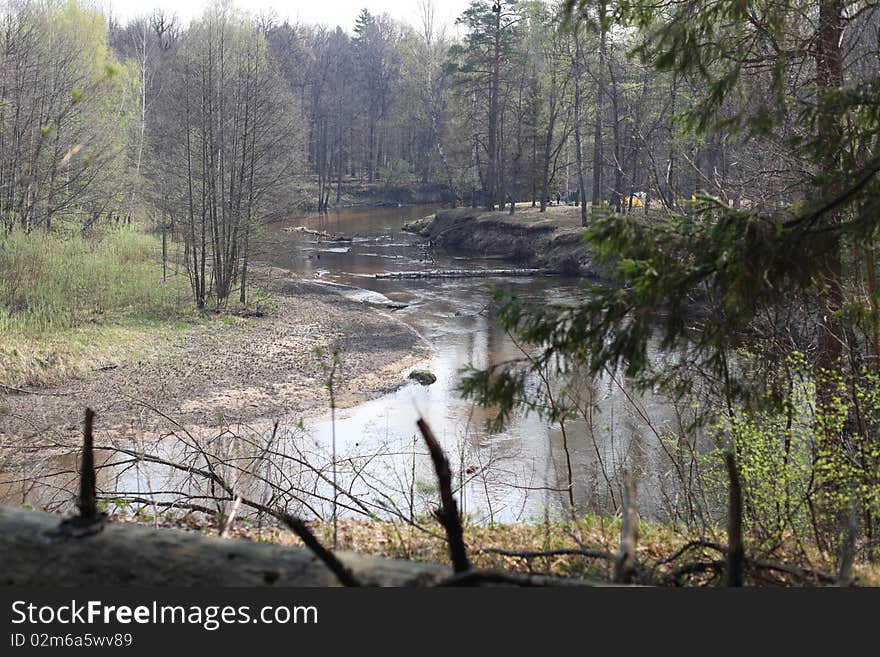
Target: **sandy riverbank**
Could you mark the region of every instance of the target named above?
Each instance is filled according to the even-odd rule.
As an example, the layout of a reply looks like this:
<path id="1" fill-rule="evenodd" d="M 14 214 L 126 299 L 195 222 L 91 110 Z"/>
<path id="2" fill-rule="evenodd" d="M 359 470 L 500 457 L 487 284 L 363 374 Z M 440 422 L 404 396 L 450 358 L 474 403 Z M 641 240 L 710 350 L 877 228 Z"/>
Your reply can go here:
<path id="1" fill-rule="evenodd" d="M 145 345 L 137 359 L 117 361 L 112 369 L 92 372 L 87 376 L 29 394 L 5 394 L 2 399 L 6 412 L 0 416 L 0 444 L 12 449 L 25 444 L 78 444 L 84 407 L 93 407 L 97 413 L 98 440 L 156 439 L 174 423 L 187 427 L 210 428 L 264 419 L 286 418 L 291 420 L 319 416 L 330 408 L 326 384 L 329 352 L 338 348 L 341 360 L 336 373 L 336 402 L 339 407 L 351 406 L 390 391 L 407 382 L 402 373 L 427 357 L 430 348 L 412 329 L 388 312 L 347 299 L 325 286 L 297 279 L 283 270 L 270 269 L 273 304 L 263 317 L 242 318 L 216 315 L 203 324 L 153 344 Z"/>

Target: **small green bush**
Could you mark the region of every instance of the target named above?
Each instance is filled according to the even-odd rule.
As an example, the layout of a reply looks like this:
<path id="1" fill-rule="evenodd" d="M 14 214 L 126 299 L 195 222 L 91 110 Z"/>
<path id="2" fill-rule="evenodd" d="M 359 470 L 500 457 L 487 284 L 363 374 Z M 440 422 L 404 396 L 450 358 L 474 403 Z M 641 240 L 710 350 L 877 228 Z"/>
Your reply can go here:
<path id="1" fill-rule="evenodd" d="M 735 452 L 745 500 L 744 517 L 749 534 L 769 543 L 776 543 L 791 534 L 802 537 L 826 536 L 828 546 L 839 540 L 841 521 L 853 514 L 862 531 L 877 526 L 880 521 L 880 445 L 876 438 L 880 429 L 880 379 L 876 372 L 864 370 L 856 377 L 840 372 L 822 373 L 825 399 L 820 401 L 815 377 L 811 374 L 804 357 L 796 352 L 787 363 L 793 384 L 780 410 L 741 415 L 721 421 L 714 427 L 718 450 L 705 454 L 717 506 L 724 509 L 728 484 L 720 453 L 732 448 Z"/>

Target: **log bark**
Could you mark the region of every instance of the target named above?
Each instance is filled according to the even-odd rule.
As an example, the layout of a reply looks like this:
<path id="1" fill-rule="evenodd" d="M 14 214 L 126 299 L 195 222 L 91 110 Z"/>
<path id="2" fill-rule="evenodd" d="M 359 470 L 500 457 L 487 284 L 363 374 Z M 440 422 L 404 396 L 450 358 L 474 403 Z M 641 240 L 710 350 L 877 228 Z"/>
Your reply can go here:
<path id="1" fill-rule="evenodd" d="M 339 580 L 312 552 L 302 548 L 275 545 L 240 539 L 222 539 L 197 533 L 110 522 L 98 533 L 76 538 L 59 531 L 61 517 L 47 513 L 0 506 L 0 585 L 33 586 L 170 586 L 194 587 L 273 586 L 339 586 Z M 431 585 L 448 578 L 452 572 L 449 567 L 436 564 L 421 564 L 379 558 L 341 551 L 335 554 L 363 585 L 390 586 Z"/>
<path id="2" fill-rule="evenodd" d="M 525 268 L 527 269 L 475 269 L 441 270 L 404 271 L 383 273 L 374 275 L 378 279 L 415 279 L 438 278 L 475 278 L 498 277 L 523 277 L 548 275 L 552 272 L 544 269 Z"/>
<path id="3" fill-rule="evenodd" d="M 296 227 L 288 227 L 284 229 L 284 232 L 293 233 L 301 233 L 318 237 L 329 241 L 338 242 L 349 242 L 353 241 L 351 237 L 333 234 L 323 231 L 310 229 L 302 226 Z"/>

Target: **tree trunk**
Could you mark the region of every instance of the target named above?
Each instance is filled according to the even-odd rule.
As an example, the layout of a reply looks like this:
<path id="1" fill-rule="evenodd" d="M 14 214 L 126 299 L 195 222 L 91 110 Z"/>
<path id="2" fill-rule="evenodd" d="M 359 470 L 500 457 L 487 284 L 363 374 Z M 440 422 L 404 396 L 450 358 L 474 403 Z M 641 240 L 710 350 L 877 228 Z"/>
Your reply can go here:
<path id="1" fill-rule="evenodd" d="M 582 93 L 580 80 L 581 76 L 581 53 L 580 34 L 575 32 L 575 54 L 573 63 L 574 73 L 574 102 L 573 113 L 576 163 L 578 184 L 578 193 L 581 221 L 582 226 L 587 226 L 588 220 L 586 205 L 586 194 L 583 159 L 583 152 L 581 128 L 581 111 Z"/>
<path id="2" fill-rule="evenodd" d="M 828 240 L 820 265 L 825 289 L 819 301 L 818 344 L 815 365 L 817 376 L 816 403 L 818 412 L 834 413 L 837 383 L 836 374 L 841 371 L 841 360 L 844 343 L 851 344 L 846 338 L 846 327 L 839 313 L 845 304 L 840 238 L 837 232 L 829 231 Z M 840 127 L 836 112 L 828 95 L 834 90 L 843 86 L 844 78 L 841 40 L 844 3 L 840 0 L 825 0 L 820 2 L 816 46 L 816 61 L 819 108 L 818 136 L 822 143 L 833 144 Z M 841 449 L 840 435 L 830 426 L 819 439 L 817 458 L 821 465 Z M 847 524 L 847 513 L 832 503 L 831 508 L 826 509 L 832 523 L 831 532 L 834 537 L 839 536 Z M 827 172 L 837 169 L 840 153 L 834 152 L 826 156 L 823 167 Z M 825 226 L 839 223 L 844 217 L 837 211 L 824 219 Z M 850 491 L 833 489 L 826 491 L 830 497 L 848 496 Z M 824 194 L 834 191 L 826 188 Z"/>
<path id="3" fill-rule="evenodd" d="M 501 45 L 501 15 L 500 10 L 495 13 L 495 25 L 493 45 L 493 54 L 489 100 L 488 127 L 488 157 L 486 178 L 484 188 L 487 209 L 494 210 L 496 205 L 497 145 L 498 117 L 498 104 L 500 73 Z"/>
<path id="4" fill-rule="evenodd" d="M 834 102 L 826 96 L 832 90 L 842 87 L 844 82 L 843 57 L 841 46 L 842 20 L 844 5 L 842 0 L 825 0 L 820 3 L 816 58 L 817 80 L 820 96 L 819 139 L 826 143 L 833 143 L 834 137 L 840 128 L 834 108 L 827 105 Z M 839 240 L 832 231 L 829 235 L 830 242 L 823 260 L 822 268 L 828 288 L 819 329 L 819 346 L 816 363 L 818 368 L 834 371 L 840 357 L 843 334 L 837 312 L 843 307 L 842 268 Z M 833 153 L 825 164 L 826 170 L 833 170 L 837 165 L 838 153 Z M 842 218 L 837 214 L 826 219 L 826 223 L 837 223 Z"/>
<path id="5" fill-rule="evenodd" d="M 606 32 L 603 26 L 600 32 L 599 63 L 598 62 L 595 108 L 594 131 L 593 172 L 592 205 L 594 209 L 601 204 L 604 196 L 602 187 L 603 183 L 602 169 L 603 165 L 603 137 L 602 122 L 605 91 L 604 86 L 604 72 L 606 57 Z"/>

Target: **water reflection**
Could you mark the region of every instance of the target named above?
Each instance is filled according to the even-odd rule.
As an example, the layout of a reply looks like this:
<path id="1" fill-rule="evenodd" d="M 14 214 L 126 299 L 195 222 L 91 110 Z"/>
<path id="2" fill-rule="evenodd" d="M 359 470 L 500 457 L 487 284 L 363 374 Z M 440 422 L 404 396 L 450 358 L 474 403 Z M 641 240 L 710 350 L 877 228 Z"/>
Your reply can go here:
<path id="1" fill-rule="evenodd" d="M 533 414 L 518 414 L 503 432 L 488 432 L 485 423 L 495 415 L 491 409 L 476 408 L 456 393 L 461 368 L 470 365 L 481 368 L 522 357 L 520 349 L 492 319 L 487 279 L 419 279 L 406 281 L 370 278 L 373 274 L 398 270 L 477 267 L 499 268 L 498 260 L 476 260 L 424 248 L 419 238 L 399 231 L 404 222 L 426 214 L 423 209 L 405 209 L 353 211 L 295 221 L 313 230 L 352 237 L 345 250 L 328 251 L 329 240 L 301 235 L 299 248 L 284 247 L 270 252 L 273 262 L 322 280 L 378 292 L 389 299 L 410 305 L 397 313 L 431 344 L 434 356 L 424 365 L 438 377 L 431 387 L 409 385 L 392 394 L 340 413 L 335 425 L 340 449 L 364 449 L 396 442 L 401 446 L 412 445 L 417 417 L 425 417 L 461 472 L 463 507 L 479 519 L 498 521 L 565 513 L 569 508 L 568 457 L 571 461 L 574 503 L 579 511 L 615 513 L 620 505 L 621 473 L 625 467 L 637 478 L 640 512 L 650 517 L 666 517 L 676 505 L 677 484 L 660 437 L 675 434 L 679 422 L 667 399 L 634 393 L 623 379 L 609 376 L 582 384 L 577 392 L 579 416 L 566 422 L 566 441 L 559 425 L 548 423 Z M 575 302 L 585 293 L 579 280 L 558 278 L 511 278 L 491 281 L 534 303 Z M 318 443 L 329 444 L 333 427 L 327 418 L 309 427 L 309 433 Z M 428 488 L 433 478 L 428 461 L 422 457 L 417 465 L 415 477 Z M 287 245 L 291 236 L 277 228 L 273 245 Z"/>

